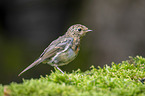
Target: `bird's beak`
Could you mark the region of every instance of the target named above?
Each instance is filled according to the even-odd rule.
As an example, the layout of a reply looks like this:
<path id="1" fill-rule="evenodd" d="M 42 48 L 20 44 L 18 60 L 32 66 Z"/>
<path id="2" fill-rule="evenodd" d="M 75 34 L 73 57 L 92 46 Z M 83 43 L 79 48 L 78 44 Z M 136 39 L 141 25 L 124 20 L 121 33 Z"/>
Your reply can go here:
<path id="1" fill-rule="evenodd" d="M 93 31 L 89 29 L 88 28 L 87 32 Z"/>

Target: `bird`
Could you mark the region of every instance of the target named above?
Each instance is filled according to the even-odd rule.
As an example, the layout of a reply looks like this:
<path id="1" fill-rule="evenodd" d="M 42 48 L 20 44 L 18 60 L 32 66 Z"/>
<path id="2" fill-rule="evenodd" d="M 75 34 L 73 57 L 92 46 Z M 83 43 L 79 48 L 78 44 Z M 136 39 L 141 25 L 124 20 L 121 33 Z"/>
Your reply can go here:
<path id="1" fill-rule="evenodd" d="M 80 49 L 80 43 L 82 39 L 86 34 L 87 33 L 93 30 L 88 29 L 86 26 L 79 24 L 74 24 L 76 25 L 72 25 L 63 36 L 59 36 L 56 40 L 52 41 L 49 46 L 45 49 L 38 59 L 37 59 L 31 64 L 22 71 L 18 76 L 19 76 L 26 71 L 35 66 L 41 63 L 49 64 L 50 65 L 55 67 L 59 70 L 64 74 L 64 72 L 57 66 L 62 66 L 67 64 L 74 60 L 78 54 Z"/>

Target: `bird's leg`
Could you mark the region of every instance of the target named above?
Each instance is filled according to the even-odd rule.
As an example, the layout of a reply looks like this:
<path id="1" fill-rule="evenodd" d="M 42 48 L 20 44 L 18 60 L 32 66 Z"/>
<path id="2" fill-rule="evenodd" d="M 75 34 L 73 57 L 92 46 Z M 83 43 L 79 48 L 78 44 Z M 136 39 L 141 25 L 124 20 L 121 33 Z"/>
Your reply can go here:
<path id="1" fill-rule="evenodd" d="M 64 73 L 55 63 L 54 66 L 64 74 Z"/>

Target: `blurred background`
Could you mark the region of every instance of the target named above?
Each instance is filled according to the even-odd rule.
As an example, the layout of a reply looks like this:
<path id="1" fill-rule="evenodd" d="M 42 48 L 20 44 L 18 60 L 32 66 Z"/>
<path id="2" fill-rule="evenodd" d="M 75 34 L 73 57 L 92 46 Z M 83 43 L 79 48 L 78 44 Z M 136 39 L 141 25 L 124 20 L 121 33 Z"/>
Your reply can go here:
<path id="1" fill-rule="evenodd" d="M 49 65 L 45 64 L 41 64 L 37 66 L 26 72 L 19 77 L 17 75 L 25 68 L 35 60 L 36 60 L 46 47 L 54 40 L 59 36 L 64 34 L 71 25 L 79 23 L 87 26 L 88 28 L 94 31 L 89 33 L 83 38 L 81 45 L 81 50 L 77 58 L 72 62 L 66 66 L 60 67 L 63 71 L 70 72 L 79 68 L 83 71 L 89 70 L 91 65 L 98 66 L 102 66 L 106 64 L 110 65 L 112 61 L 113 62 L 118 63 L 124 60 L 128 59 L 128 56 L 134 56 L 138 55 L 145 56 L 145 0 L 0 0 L 0 84 L 8 84 L 11 82 L 22 82 L 22 78 L 28 79 L 33 78 L 39 78 L 41 74 L 42 76 L 49 75 L 54 68 Z"/>

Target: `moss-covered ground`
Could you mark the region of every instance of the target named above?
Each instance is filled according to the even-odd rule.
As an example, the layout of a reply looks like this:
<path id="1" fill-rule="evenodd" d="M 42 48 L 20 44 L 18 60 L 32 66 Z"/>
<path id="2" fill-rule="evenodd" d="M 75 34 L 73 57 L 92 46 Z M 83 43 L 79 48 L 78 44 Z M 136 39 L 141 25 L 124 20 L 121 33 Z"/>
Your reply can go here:
<path id="1" fill-rule="evenodd" d="M 78 70 L 71 73 L 67 73 L 63 74 L 60 71 L 56 70 L 57 71 L 51 73 L 51 75 L 45 77 L 41 77 L 38 79 L 23 80 L 23 82 L 19 84 L 14 82 L 13 82 L 9 85 L 0 85 L 0 95 L 6 94 L 4 95 L 7 96 L 145 96 L 145 83 L 144 85 L 145 77 L 145 58 L 141 57 L 142 56 L 138 56 L 133 58 L 131 56 L 130 59 L 118 64 L 112 63 L 112 65 L 110 66 L 106 65 L 102 68 L 98 67 L 99 68 L 96 68 L 92 66 L 89 71 L 84 72 L 80 72 L 82 71 L 78 69 Z"/>

